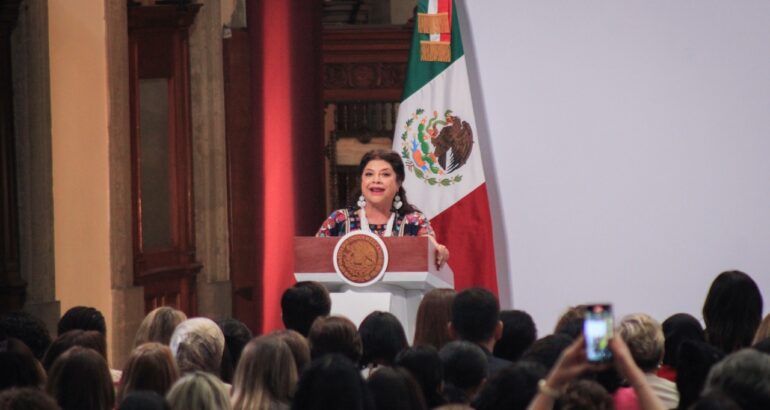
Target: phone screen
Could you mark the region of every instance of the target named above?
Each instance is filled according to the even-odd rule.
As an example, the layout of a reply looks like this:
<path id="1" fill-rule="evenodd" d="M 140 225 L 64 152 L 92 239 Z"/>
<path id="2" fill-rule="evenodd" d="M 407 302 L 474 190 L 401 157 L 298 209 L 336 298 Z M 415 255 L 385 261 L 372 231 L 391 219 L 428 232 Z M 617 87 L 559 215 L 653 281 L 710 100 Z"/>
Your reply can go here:
<path id="1" fill-rule="evenodd" d="M 613 333 L 613 318 L 611 304 L 595 304 L 586 306 L 583 330 L 586 344 L 586 352 L 588 361 L 595 362 L 603 362 L 611 360 L 612 356 L 609 346 L 609 341 L 612 337 Z"/>

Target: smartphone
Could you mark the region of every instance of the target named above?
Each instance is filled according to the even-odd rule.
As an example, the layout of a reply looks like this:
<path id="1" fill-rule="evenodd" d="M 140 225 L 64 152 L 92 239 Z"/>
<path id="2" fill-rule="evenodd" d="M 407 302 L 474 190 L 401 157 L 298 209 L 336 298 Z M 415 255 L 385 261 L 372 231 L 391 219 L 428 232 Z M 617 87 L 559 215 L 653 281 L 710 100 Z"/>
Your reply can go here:
<path id="1" fill-rule="evenodd" d="M 609 348 L 609 341 L 613 335 L 613 321 L 612 306 L 609 304 L 593 304 L 585 306 L 585 310 L 583 330 L 584 334 L 587 358 L 589 362 L 606 362 L 612 360 L 612 354 Z"/>

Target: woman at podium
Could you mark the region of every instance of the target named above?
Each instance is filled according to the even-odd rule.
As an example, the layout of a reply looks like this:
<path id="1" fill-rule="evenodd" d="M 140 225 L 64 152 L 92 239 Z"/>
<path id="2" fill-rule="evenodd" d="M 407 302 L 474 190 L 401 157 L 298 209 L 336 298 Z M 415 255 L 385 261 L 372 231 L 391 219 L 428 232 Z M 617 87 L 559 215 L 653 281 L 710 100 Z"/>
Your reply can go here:
<path id="1" fill-rule="evenodd" d="M 356 205 L 333 211 L 323 223 L 317 233 L 316 237 L 326 237 L 343 236 L 351 231 L 360 230 L 373 233 L 383 237 L 398 236 L 428 236 L 436 247 L 436 261 L 439 266 L 443 265 L 449 257 L 449 249 L 437 242 L 428 218 L 408 201 L 402 184 L 405 178 L 405 169 L 399 154 L 393 151 L 381 150 L 375 150 L 365 153 L 359 165 L 360 190 Z"/>

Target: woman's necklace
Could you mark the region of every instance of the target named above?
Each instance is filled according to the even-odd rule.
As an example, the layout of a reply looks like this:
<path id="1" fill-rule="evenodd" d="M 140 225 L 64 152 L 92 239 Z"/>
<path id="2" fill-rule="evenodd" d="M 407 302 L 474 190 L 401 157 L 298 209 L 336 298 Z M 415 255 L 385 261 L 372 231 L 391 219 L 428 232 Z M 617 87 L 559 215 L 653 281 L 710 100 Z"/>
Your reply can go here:
<path id="1" fill-rule="evenodd" d="M 371 231 L 368 220 L 366 214 L 365 207 L 360 207 L 359 214 L 361 226 L 361 230 L 365 232 L 371 233 Z M 381 236 L 386 237 L 391 237 L 396 216 L 395 212 L 391 212 L 390 216 L 385 229 Z"/>

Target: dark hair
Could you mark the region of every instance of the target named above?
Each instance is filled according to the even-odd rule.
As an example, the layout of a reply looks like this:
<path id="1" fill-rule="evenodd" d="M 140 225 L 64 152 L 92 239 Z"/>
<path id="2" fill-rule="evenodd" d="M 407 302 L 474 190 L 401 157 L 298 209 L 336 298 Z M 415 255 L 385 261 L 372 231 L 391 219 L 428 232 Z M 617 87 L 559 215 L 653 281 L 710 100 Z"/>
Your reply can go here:
<path id="1" fill-rule="evenodd" d="M 549 370 L 553 367 L 561 354 L 573 341 L 570 337 L 564 334 L 552 334 L 544 337 L 535 341 L 524 353 L 521 358 L 522 361 L 530 361 L 538 363 L 544 366 Z"/>
<path id="2" fill-rule="evenodd" d="M 163 396 L 154 391 L 138 390 L 127 394 L 125 398 L 119 403 L 118 410 L 169 410 L 170 406 Z"/>
<path id="3" fill-rule="evenodd" d="M 281 299 L 282 319 L 285 326 L 288 329 L 294 330 L 307 337 L 311 326 L 316 318 L 329 315 L 331 308 L 331 301 L 328 290 L 324 286 L 317 282 L 309 281 L 302 281 L 287 289 L 284 292 Z"/>
<path id="4" fill-rule="evenodd" d="M 42 361 L 43 366 L 48 372 L 57 358 L 72 347 L 77 346 L 88 348 L 93 350 L 100 354 L 106 360 L 107 355 L 105 335 L 97 331 L 71 330 L 60 335 L 52 342 Z"/>
<path id="5" fill-rule="evenodd" d="M 676 385 L 679 392 L 679 404 L 678 408 L 682 410 L 689 409 L 691 404 L 697 400 L 701 393 L 707 377 L 713 365 L 717 363 L 724 358 L 724 354 L 721 350 L 702 341 L 690 340 L 686 340 L 681 343 L 679 349 Z"/>
<path id="6" fill-rule="evenodd" d="M 761 293 L 755 282 L 745 273 L 738 271 L 728 271 L 722 273 L 715 278 L 707 295 L 702 311 L 706 329 L 706 338 L 708 342 L 728 353 L 750 346 L 757 329 L 762 319 L 763 302 Z"/>
<path id="7" fill-rule="evenodd" d="M 559 319 L 554 329 L 554 334 L 565 334 L 574 340 L 575 339 L 582 334 L 586 305 L 576 305 L 568 308 Z"/>
<path id="8" fill-rule="evenodd" d="M 232 383 L 235 370 L 242 351 L 245 346 L 253 337 L 249 328 L 242 322 L 236 319 L 230 318 L 215 320 L 221 330 L 225 338 L 225 345 L 222 358 L 220 371 L 222 380 L 227 383 Z"/>
<path id="9" fill-rule="evenodd" d="M 686 340 L 705 341 L 705 337 L 703 329 L 699 321 L 694 317 L 685 313 L 679 313 L 669 317 L 662 323 L 662 327 L 665 338 L 665 343 L 663 363 L 677 369 L 678 362 L 677 358 L 680 345 Z"/>
<path id="10" fill-rule="evenodd" d="M 769 337 L 755 343 L 752 347 L 754 349 L 763 353 L 770 354 L 770 337 Z"/>
<path id="11" fill-rule="evenodd" d="M 419 305 L 416 317 L 414 340 L 414 345 L 430 345 L 439 350 L 447 343 L 451 341 L 447 326 L 451 319 L 452 311 L 452 306 L 456 293 L 454 289 L 433 289 L 425 294 Z"/>
<path id="12" fill-rule="evenodd" d="M 531 316 L 526 312 L 519 310 L 507 310 L 500 313 L 500 319 L 503 323 L 503 331 L 502 338 L 498 340 L 494 347 L 494 356 L 502 358 L 511 361 L 515 361 L 519 359 L 523 353 L 537 338 L 537 330 L 534 322 Z"/>
<path id="13" fill-rule="evenodd" d="M 6 338 L 0 341 L 0 391 L 12 387 L 41 387 L 45 381 L 45 374 L 39 363 L 30 350 L 24 343 L 17 339 L 13 338 Z"/>
<path id="14" fill-rule="evenodd" d="M 291 410 L 371 410 L 375 409 L 371 396 L 357 367 L 346 357 L 336 354 L 328 354 L 313 361 L 300 378 L 291 406 Z"/>
<path id="15" fill-rule="evenodd" d="M 712 392 L 702 396 L 696 401 L 695 401 L 691 407 L 688 407 L 689 410 L 744 410 L 739 406 L 730 398 L 719 392 Z"/>
<path id="16" fill-rule="evenodd" d="M 57 325 L 57 334 L 61 335 L 71 330 L 93 330 L 106 335 L 106 328 L 105 319 L 100 311 L 92 307 L 81 306 L 77 306 L 70 309 L 62 316 Z"/>
<path id="17" fill-rule="evenodd" d="M 480 347 L 476 344 L 464 341 L 453 341 L 444 346 L 439 353 L 444 370 L 444 379 L 446 383 L 445 389 L 449 385 L 463 390 L 479 386 L 488 375 L 488 361 L 486 355 Z"/>
<path id="18" fill-rule="evenodd" d="M 751 349 L 744 349 L 729 355 L 713 367 L 709 373 L 704 390 L 705 395 L 714 391 L 723 393 L 738 404 L 742 410 L 763 410 L 770 409 L 770 356 Z"/>
<path id="19" fill-rule="evenodd" d="M 497 297 L 488 290 L 481 288 L 471 288 L 462 291 L 455 297 L 452 306 L 452 326 L 457 336 L 461 339 L 477 343 L 486 341 L 494 336 L 495 330 L 499 321 L 499 303 Z"/>
<path id="20" fill-rule="evenodd" d="M 333 353 L 338 353 L 345 356 L 355 363 L 359 363 L 362 353 L 362 345 L 360 336 L 354 324 L 347 318 L 340 316 L 331 316 L 327 317 L 319 317 L 313 324 L 308 335 L 308 339 L 311 350 L 311 358 L 316 359 L 326 354 Z"/>
<path id="21" fill-rule="evenodd" d="M 443 378 L 443 366 L 438 351 L 432 346 L 426 345 L 408 348 L 400 352 L 396 357 L 395 364 L 408 370 L 419 384 L 422 390 L 423 396 L 429 408 L 434 408 L 447 403 L 441 394 Z"/>
<path id="22" fill-rule="evenodd" d="M 38 318 L 28 313 L 20 311 L 10 312 L 0 315 L 0 337 L 12 337 L 21 340 L 33 353 L 38 360 L 42 359 L 51 342 L 51 338 L 45 324 Z"/>
<path id="23" fill-rule="evenodd" d="M 376 406 L 377 410 L 426 410 L 427 406 L 420 387 L 408 370 L 402 368 L 382 367 L 373 373 L 368 379 L 367 383 Z"/>
<path id="24" fill-rule="evenodd" d="M 63 410 L 107 410 L 113 408 L 115 400 L 114 388 L 106 360 L 98 353 L 91 349 L 75 346 L 60 356 L 51 367 L 47 383 L 46 390 L 51 396 L 55 398 Z"/>
<path id="25" fill-rule="evenodd" d="M 360 361 L 361 365 L 365 366 L 371 363 L 387 365 L 392 365 L 397 354 L 402 350 L 408 347 L 408 343 L 406 337 L 403 327 L 397 318 L 389 312 L 375 311 L 367 315 L 358 328 L 362 344 L 362 357 Z"/>
<path id="26" fill-rule="evenodd" d="M 361 184 L 361 177 L 368 163 L 373 160 L 382 160 L 388 162 L 394 170 L 399 187 L 397 194 L 401 199 L 402 205 L 396 212 L 400 215 L 410 214 L 418 209 L 408 202 L 403 184 L 405 177 L 405 167 L 400 155 L 396 151 L 376 149 L 370 151 L 363 155 L 358 167 L 358 180 L 356 186 L 356 192 L 353 197 L 355 202 L 361 194 L 360 188 Z"/>
<path id="27" fill-rule="evenodd" d="M 501 370 L 489 379 L 473 403 L 473 408 L 479 410 L 500 410 L 504 409 L 513 410 L 525 410 L 538 391 L 538 381 L 546 376 L 547 370 L 541 364 L 530 362 L 519 362 Z"/>
<path id="28" fill-rule="evenodd" d="M 7 410 L 61 410 L 54 399 L 44 392 L 37 388 L 26 387 L 24 388 L 12 388 L 0 391 L 0 409 Z"/>
<path id="29" fill-rule="evenodd" d="M 168 346 L 155 342 L 150 342 L 139 346 L 133 350 L 123 370 L 117 393 L 117 399 L 120 403 L 126 395 L 133 391 L 147 390 L 156 392 L 162 395 L 166 394 L 179 377 L 179 370 Z"/>
<path id="30" fill-rule="evenodd" d="M 558 409 L 563 410 L 580 410 L 584 409 L 607 410 L 615 410 L 614 402 L 612 397 L 601 385 L 594 381 L 577 379 L 571 382 L 565 387 L 564 391 L 558 400 Z"/>

